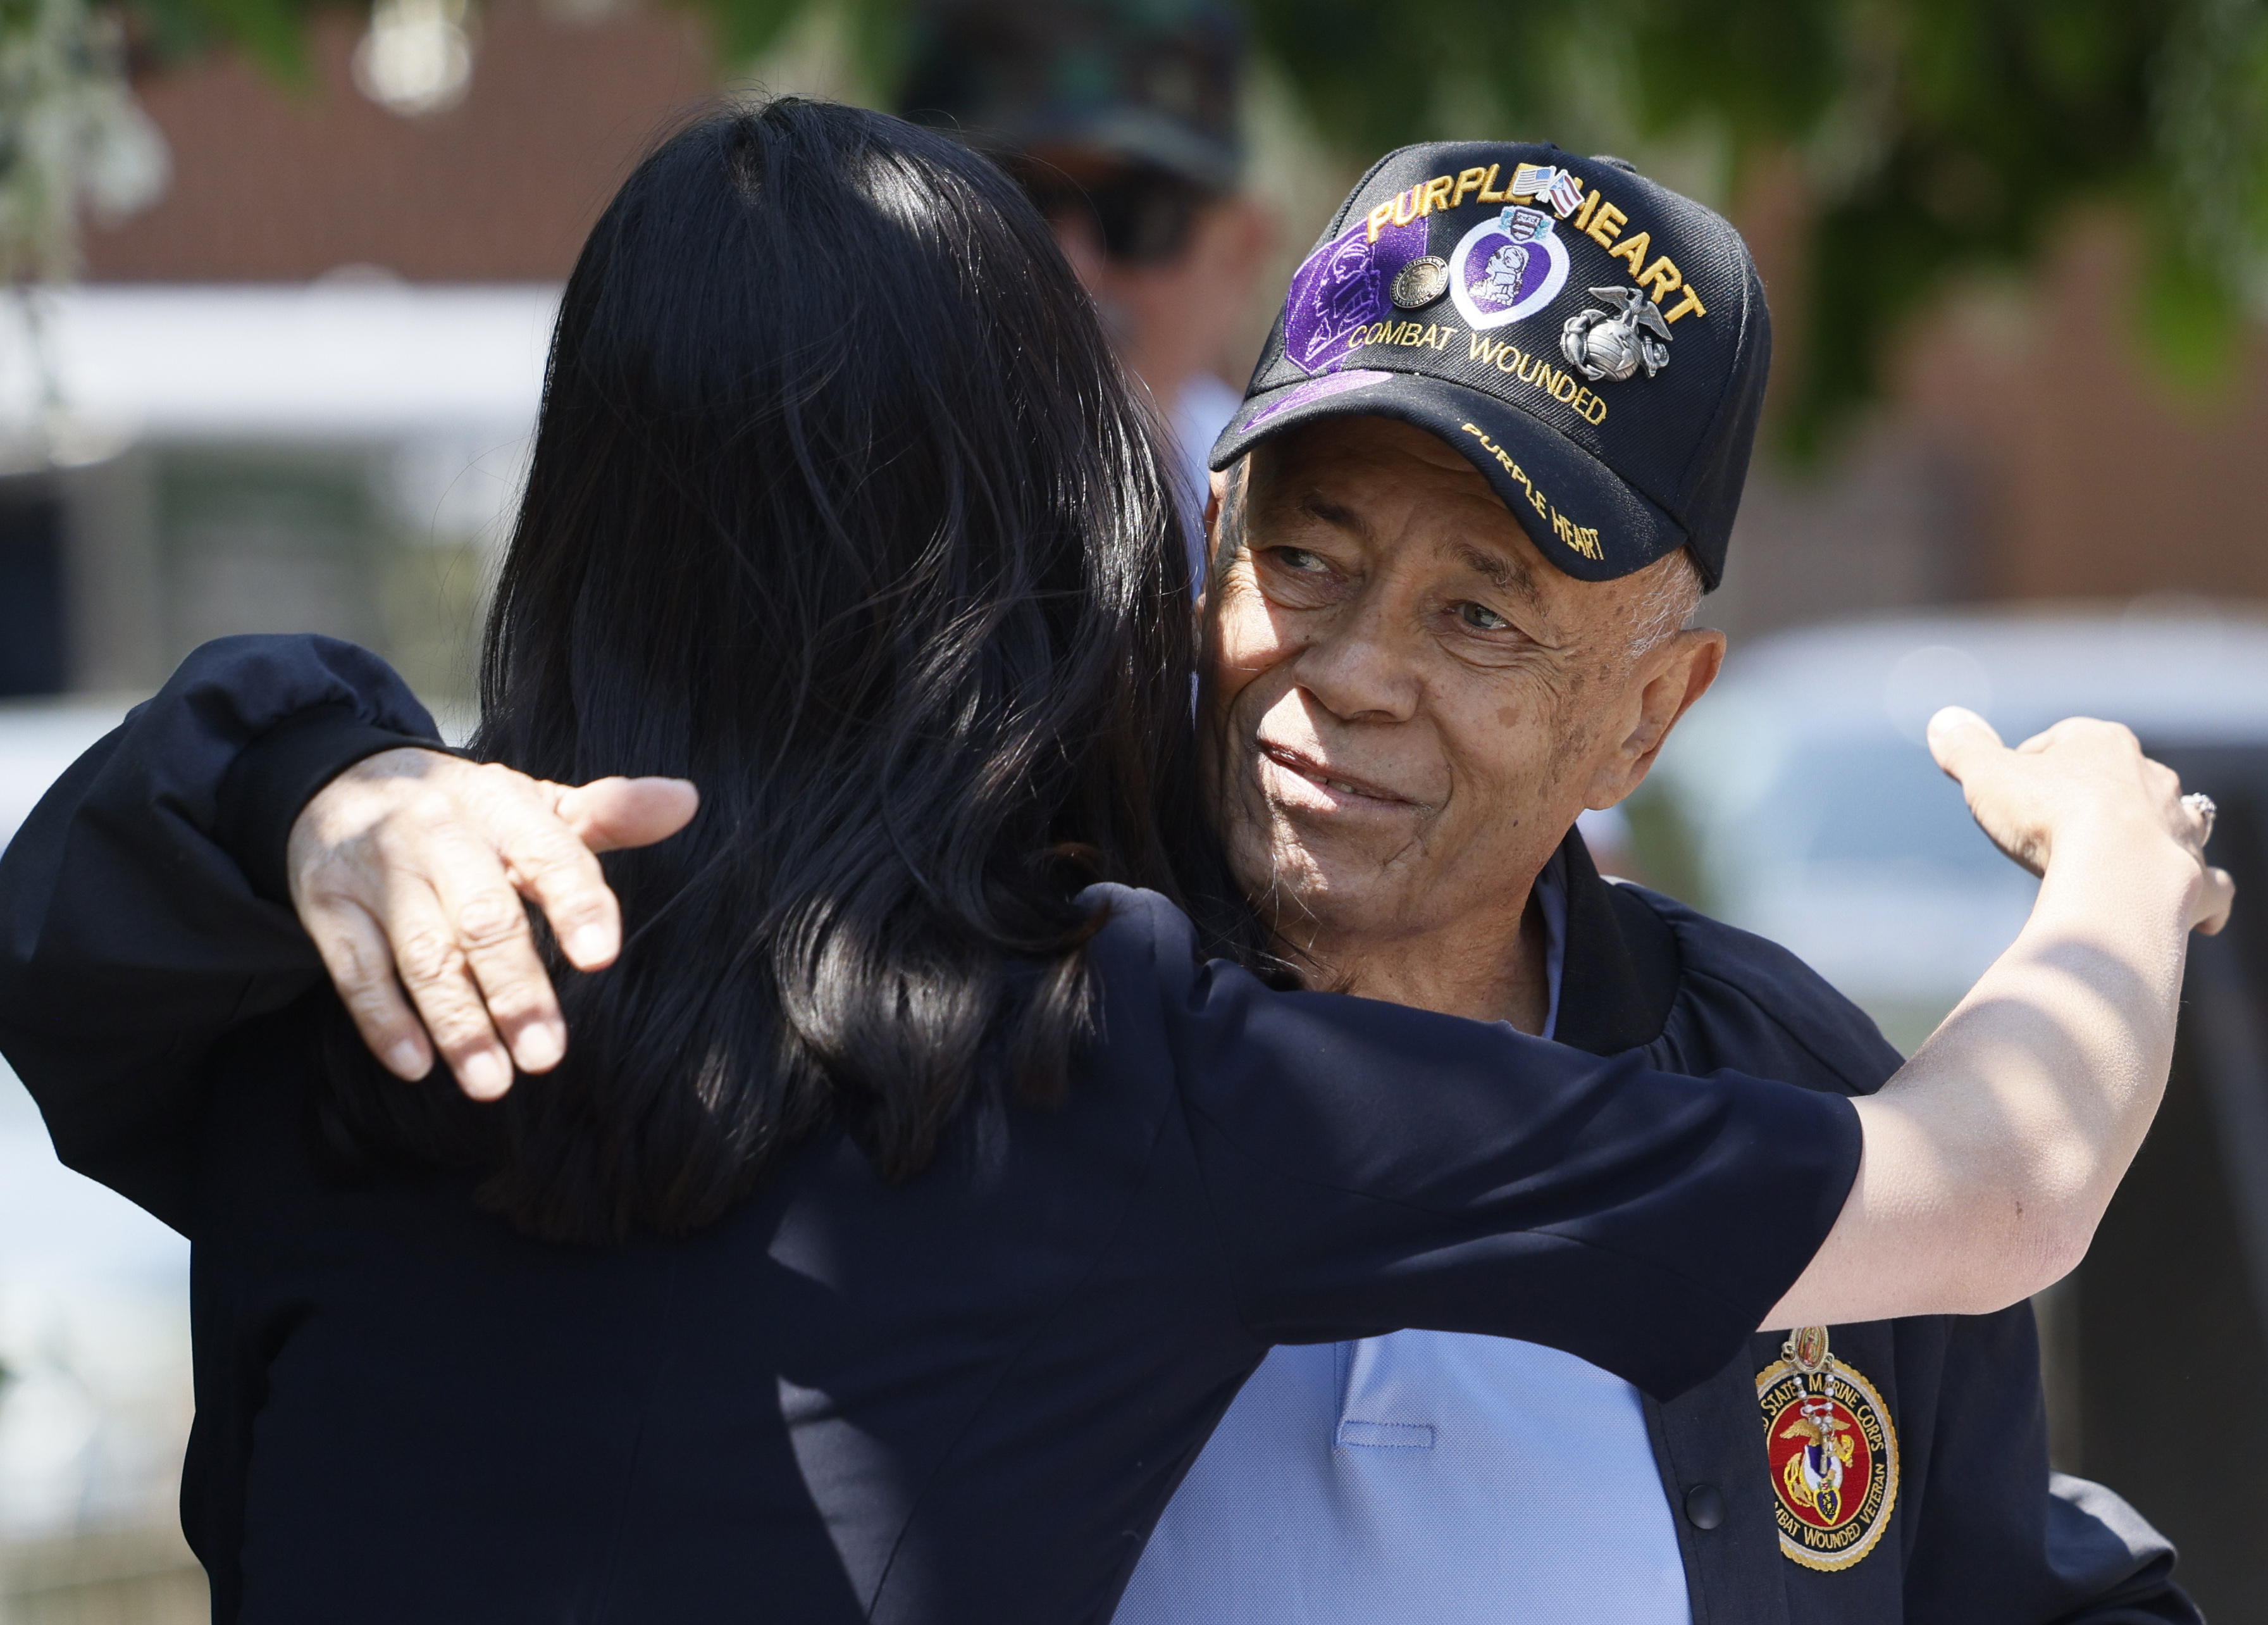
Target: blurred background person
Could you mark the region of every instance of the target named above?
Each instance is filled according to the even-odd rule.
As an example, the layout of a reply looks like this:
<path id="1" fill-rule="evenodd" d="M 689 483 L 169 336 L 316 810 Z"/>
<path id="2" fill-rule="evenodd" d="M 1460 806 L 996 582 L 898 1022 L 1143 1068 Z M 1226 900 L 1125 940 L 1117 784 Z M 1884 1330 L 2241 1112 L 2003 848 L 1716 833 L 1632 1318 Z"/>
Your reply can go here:
<path id="1" fill-rule="evenodd" d="M 1239 336 L 1275 233 L 1271 216 L 1244 193 L 1243 94 L 1248 52 L 1241 18 L 1217 0 L 927 0 L 912 16 L 911 64 L 897 97 L 902 114 L 957 130 L 1015 174 L 1051 223 L 1068 259 L 1094 298 L 1122 360 L 1146 387 L 1178 444 L 1185 473 L 1193 579 L 1202 580 L 1204 555 L 1194 518 L 1204 507 L 1205 456 L 1241 398 L 1219 371 Z"/>

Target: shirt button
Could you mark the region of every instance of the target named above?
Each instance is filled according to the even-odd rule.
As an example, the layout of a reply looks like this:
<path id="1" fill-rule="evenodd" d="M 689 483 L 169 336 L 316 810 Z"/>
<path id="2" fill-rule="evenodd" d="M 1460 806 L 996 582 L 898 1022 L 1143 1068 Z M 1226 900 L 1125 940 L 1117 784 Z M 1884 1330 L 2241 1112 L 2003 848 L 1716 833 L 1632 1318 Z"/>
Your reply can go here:
<path id="1" fill-rule="evenodd" d="M 1724 1521 L 1727 1508 L 1722 1493 L 1714 1484 L 1700 1483 L 1691 1487 L 1684 1496 L 1684 1511 L 1690 1523 L 1702 1531 L 1713 1530 Z"/>

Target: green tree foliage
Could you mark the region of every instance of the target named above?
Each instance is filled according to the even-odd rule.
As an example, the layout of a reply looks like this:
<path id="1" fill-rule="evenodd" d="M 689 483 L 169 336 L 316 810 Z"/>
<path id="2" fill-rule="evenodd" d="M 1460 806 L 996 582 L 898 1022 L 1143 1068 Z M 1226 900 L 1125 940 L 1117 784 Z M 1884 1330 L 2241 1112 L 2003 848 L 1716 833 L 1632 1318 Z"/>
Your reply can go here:
<path id="1" fill-rule="evenodd" d="M 2033 270 L 2054 227 L 2075 205 L 2108 203 L 2131 211 L 2145 249 L 2137 321 L 2171 376 L 2202 387 L 2228 375 L 2259 298 L 2268 252 L 2268 0 L 1242 0 L 1258 49 L 1281 68 L 1338 157 L 1357 164 L 1406 141 L 1478 130 L 1684 146 L 1717 154 L 1722 195 L 1792 156 L 1808 196 L 1808 321 L 1786 422 L 1798 443 L 1815 442 L 1879 388 L 1888 345 L 1906 321 L 1959 277 Z M 138 38 L 166 52 L 234 42 L 287 75 L 298 71 L 300 27 L 318 0 L 125 0 Z M 770 45 L 813 3 L 835 6 L 871 83 L 892 82 L 908 0 L 677 0 L 710 16 L 726 60 L 740 63 Z"/>
<path id="2" fill-rule="evenodd" d="M 1887 341 L 1952 279 L 1980 271 L 2022 273 L 2036 265 L 2053 228 L 2077 205 L 2115 204 L 2136 220 L 2142 250 L 2140 327 L 2168 372 L 2198 388 L 2230 376 L 2257 299 L 2268 238 L 2268 6 L 2249 0 L 1836 0 L 1711 7 L 1668 1 L 1631 7 L 1632 107 L 1649 129 L 1720 129 L 1737 166 L 1774 149 L 1800 155 L 1815 196 L 1808 247 L 1809 321 L 1792 431 L 1814 437 L 1877 388 Z"/>
<path id="3" fill-rule="evenodd" d="M 110 215 L 129 211 L 154 195 L 165 180 L 164 147 L 130 100 L 119 73 L 115 18 L 90 13 L 76 0 L 0 0 L 0 286 L 64 278 L 75 270 L 76 224 L 81 210 Z"/>

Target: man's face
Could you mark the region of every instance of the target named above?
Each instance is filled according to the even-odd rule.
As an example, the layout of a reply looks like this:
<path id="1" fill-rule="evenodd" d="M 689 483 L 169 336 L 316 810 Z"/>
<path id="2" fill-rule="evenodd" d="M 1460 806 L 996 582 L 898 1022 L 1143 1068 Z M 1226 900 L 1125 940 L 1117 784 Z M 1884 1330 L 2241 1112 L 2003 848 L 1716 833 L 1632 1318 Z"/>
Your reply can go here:
<path id="1" fill-rule="evenodd" d="M 1288 944 L 1329 962 L 1340 947 L 1364 950 L 1453 928 L 1477 912 L 1515 924 L 1529 883 L 1582 807 L 1612 805 L 1638 784 L 1674 720 L 1715 675 L 1723 641 L 1712 632 L 1664 638 L 1634 658 L 1631 646 L 1661 604 L 1667 562 L 1616 582 L 1581 583 L 1550 567 L 1473 465 L 1432 434 L 1388 419 L 1334 418 L 1265 442 L 1251 458 L 1244 496 L 1244 547 L 1219 571 L 1208 597 L 1207 785 L 1238 879 Z"/>

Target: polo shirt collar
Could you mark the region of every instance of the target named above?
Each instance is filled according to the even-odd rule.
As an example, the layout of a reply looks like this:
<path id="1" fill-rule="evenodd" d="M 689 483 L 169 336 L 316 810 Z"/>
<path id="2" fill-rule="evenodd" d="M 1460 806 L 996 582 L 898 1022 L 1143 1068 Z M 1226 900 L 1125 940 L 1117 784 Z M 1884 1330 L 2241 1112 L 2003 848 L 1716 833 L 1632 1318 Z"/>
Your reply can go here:
<path id="1" fill-rule="evenodd" d="M 1650 1044 L 1661 1038 L 1678 991 L 1683 968 L 1675 934 L 1666 920 L 1632 888 L 1613 884 L 1601 876 L 1579 833 L 1571 827 L 1557 856 L 1565 886 L 1566 921 L 1554 1039 L 1594 1054 L 1612 1054 Z"/>

